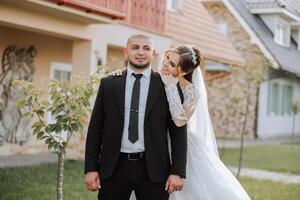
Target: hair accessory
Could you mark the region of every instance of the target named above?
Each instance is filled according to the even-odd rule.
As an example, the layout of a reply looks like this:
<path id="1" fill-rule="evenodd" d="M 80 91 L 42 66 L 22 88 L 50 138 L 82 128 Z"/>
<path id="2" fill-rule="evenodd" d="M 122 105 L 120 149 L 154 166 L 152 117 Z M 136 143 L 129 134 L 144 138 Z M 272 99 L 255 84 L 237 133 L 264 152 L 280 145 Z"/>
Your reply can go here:
<path id="1" fill-rule="evenodd" d="M 197 59 L 196 53 L 193 49 L 192 45 L 188 45 L 188 47 L 191 53 L 192 59 L 193 64 L 196 65 L 197 63 L 196 59 Z"/>

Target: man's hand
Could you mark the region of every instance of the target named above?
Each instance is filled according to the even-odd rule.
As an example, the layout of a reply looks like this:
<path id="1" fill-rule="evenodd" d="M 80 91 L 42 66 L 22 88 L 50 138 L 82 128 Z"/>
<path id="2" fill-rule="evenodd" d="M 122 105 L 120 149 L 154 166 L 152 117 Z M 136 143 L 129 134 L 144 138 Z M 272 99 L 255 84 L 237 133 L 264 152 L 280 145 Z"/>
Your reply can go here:
<path id="1" fill-rule="evenodd" d="M 169 175 L 169 176 L 166 183 L 165 188 L 166 191 L 168 191 L 168 193 L 171 193 L 175 191 L 181 191 L 183 189 L 184 181 L 184 180 L 177 175 Z"/>
<path id="2" fill-rule="evenodd" d="M 91 191 L 98 191 L 101 187 L 100 181 L 100 177 L 98 172 L 87 172 L 85 176 L 85 181 L 84 181 L 87 188 Z"/>

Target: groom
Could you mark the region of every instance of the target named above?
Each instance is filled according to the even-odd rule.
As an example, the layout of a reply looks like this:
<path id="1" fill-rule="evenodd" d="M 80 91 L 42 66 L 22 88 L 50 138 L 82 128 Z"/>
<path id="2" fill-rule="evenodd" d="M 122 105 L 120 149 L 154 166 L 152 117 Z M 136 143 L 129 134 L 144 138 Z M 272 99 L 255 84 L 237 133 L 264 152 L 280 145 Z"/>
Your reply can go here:
<path id="1" fill-rule="evenodd" d="M 183 184 L 183 178 L 185 177 L 186 163 L 187 137 L 186 126 L 182 127 L 176 127 L 172 121 L 165 91 L 164 86 L 159 74 L 152 71 L 150 64 L 155 53 L 151 39 L 144 35 L 139 34 L 131 36 L 128 40 L 124 53 L 129 64 L 127 68 L 121 76 L 109 76 L 101 80 L 100 86 L 91 117 L 87 135 L 85 159 L 85 183 L 88 189 L 92 191 L 99 191 L 98 198 L 102 200 L 128 200 L 133 189 L 138 200 L 168 200 L 170 192 L 182 190 Z M 168 149 L 168 134 L 170 135 L 171 143 L 171 158 L 170 160 Z"/>

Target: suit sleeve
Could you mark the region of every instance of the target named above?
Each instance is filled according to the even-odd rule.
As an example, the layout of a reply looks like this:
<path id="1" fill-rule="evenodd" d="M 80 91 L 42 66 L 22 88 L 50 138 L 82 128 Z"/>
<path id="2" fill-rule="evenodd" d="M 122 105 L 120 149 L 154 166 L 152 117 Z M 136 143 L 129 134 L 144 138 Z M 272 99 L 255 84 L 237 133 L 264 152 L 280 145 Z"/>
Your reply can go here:
<path id="1" fill-rule="evenodd" d="M 101 79 L 101 81 L 95 102 L 90 121 L 88 128 L 86 143 L 85 154 L 85 167 L 84 171 L 85 173 L 93 171 L 99 171 L 99 157 L 101 153 L 102 139 L 103 130 L 104 122 L 104 113 L 103 96 L 103 92 L 104 88 L 103 79 Z"/>
<path id="2" fill-rule="evenodd" d="M 182 177 L 186 177 L 186 167 L 187 147 L 187 127 L 186 125 L 180 126 L 182 127 L 177 127 L 172 119 L 170 112 L 169 113 L 168 125 L 171 142 L 171 156 L 172 164 L 170 170 L 170 174 L 178 175 Z"/>

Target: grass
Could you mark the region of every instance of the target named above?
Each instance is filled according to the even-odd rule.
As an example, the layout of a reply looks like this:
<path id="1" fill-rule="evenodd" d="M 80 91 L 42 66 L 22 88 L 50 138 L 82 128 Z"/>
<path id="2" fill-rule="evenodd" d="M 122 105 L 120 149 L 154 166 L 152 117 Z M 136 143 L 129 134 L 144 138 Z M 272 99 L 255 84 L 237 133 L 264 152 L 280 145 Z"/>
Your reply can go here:
<path id="1" fill-rule="evenodd" d="M 247 178 L 243 177 L 241 180 L 241 183 L 250 196 L 252 200 L 294 200 L 299 199 L 300 195 L 300 184 L 283 184 L 281 183 L 264 180 L 259 180 L 251 178 Z"/>
<path id="2" fill-rule="evenodd" d="M 44 164 L 39 166 L 27 167 L 0 168 L 0 200 L 51 200 L 55 199 L 56 175 L 56 164 Z M 241 182 L 253 200 L 290 200 L 299 198 L 300 194 L 300 185 L 276 183 L 269 181 L 263 181 L 250 178 L 242 178 Z M 80 161 L 67 161 L 65 165 L 64 199 L 67 200 L 96 200 L 96 193 L 88 192 L 83 183 L 83 163 Z"/>
<path id="3" fill-rule="evenodd" d="M 257 146 L 249 146 L 245 148 L 244 153 L 243 163 L 243 167 L 252 168 L 262 169 L 266 170 L 282 172 L 288 172 L 298 174 L 300 174 L 300 146 L 296 146 L 293 148 L 289 145 L 259 145 Z M 239 148 L 225 148 L 223 154 L 221 158 L 226 165 L 238 166 Z"/>
<path id="4" fill-rule="evenodd" d="M 51 200 L 56 199 L 56 172 L 57 168 L 56 164 L 44 164 L 39 166 L 25 167 L 0 168 L 0 200 Z M 89 192 L 84 185 L 83 163 L 78 161 L 68 161 L 65 163 L 64 186 L 64 200 L 80 200 L 82 199 L 87 200 L 91 199 L 95 200 L 97 195 L 96 193 Z"/>

